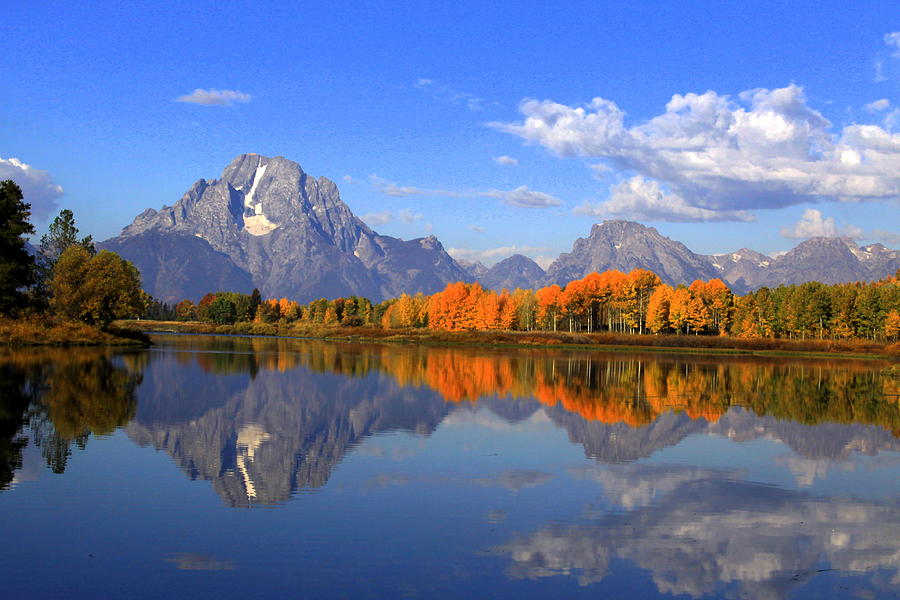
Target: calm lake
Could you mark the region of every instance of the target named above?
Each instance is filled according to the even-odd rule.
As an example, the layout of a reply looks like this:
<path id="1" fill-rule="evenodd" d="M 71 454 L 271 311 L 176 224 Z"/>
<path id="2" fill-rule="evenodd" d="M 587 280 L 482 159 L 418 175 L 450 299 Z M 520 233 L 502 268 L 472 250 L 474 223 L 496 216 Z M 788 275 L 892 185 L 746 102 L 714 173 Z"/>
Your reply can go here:
<path id="1" fill-rule="evenodd" d="M 0 352 L 0 526 L 4 598 L 144 597 L 455 598 L 897 598 L 900 585 L 900 366 L 880 361 L 427 347 L 236 337 L 156 336 L 150 350 L 40 349 Z"/>

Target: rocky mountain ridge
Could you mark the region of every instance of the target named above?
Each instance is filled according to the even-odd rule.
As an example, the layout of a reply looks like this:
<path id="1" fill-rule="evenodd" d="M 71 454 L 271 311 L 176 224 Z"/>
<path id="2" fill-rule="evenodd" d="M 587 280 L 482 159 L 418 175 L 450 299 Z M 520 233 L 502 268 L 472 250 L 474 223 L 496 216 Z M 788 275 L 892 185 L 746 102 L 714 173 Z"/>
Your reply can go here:
<path id="1" fill-rule="evenodd" d="M 555 283 L 562 286 L 593 271 L 649 269 L 670 285 L 688 284 L 697 279 L 721 278 L 737 293 L 813 280 L 828 284 L 880 279 L 900 269 L 900 252 L 877 244 L 860 247 L 849 238 L 814 238 L 775 258 L 746 248 L 727 254 L 702 255 L 646 226 L 618 219 L 593 225 L 588 237 L 576 239 L 570 253 L 563 253 L 545 271 L 528 257 L 516 254 L 488 268 L 480 263 L 455 262 L 435 236 L 406 240 L 378 234 L 359 219 L 341 199 L 337 185 L 326 177 L 312 178 L 296 163 L 285 158 L 246 154 L 229 163 L 218 180 L 199 179 L 173 206 L 145 210 L 116 237 L 96 245 L 117 252 L 140 268 L 147 293 L 171 303 L 186 298 L 196 300 L 209 291 L 227 290 L 248 293 L 256 286 L 265 297 L 287 297 L 304 303 L 320 297 L 365 296 L 375 301 L 419 292 L 432 294 L 454 281 L 480 281 L 486 289 L 534 288 Z"/>
<path id="2" fill-rule="evenodd" d="M 245 154 L 235 159 L 223 172 L 220 180 L 198 180 L 175 205 L 144 211 L 118 236 L 98 245 L 117 252 L 141 269 L 147 293 L 168 301 L 198 296 L 194 288 L 216 291 L 223 288 L 247 293 L 255 286 L 267 297 L 289 297 L 304 303 L 320 297 L 364 296 L 376 301 L 412 292 L 434 293 L 450 282 L 467 279 L 467 274 L 446 252 L 435 236 L 406 241 L 377 234 L 355 215 L 341 199 L 337 185 L 326 178 L 308 176 L 297 163 L 281 157 L 270 158 L 255 154 Z M 203 264 L 190 258 L 205 255 Z M 182 256 L 188 266 L 170 257 Z"/>
<path id="3" fill-rule="evenodd" d="M 774 287 L 813 281 L 830 284 L 878 280 L 895 273 L 900 267 L 900 251 L 889 249 L 878 243 L 859 247 L 852 239 L 820 237 L 806 240 L 785 254 L 773 257 L 745 248 L 730 253 L 711 255 L 696 254 L 681 243 L 663 236 L 654 228 L 627 221 L 607 221 L 593 226 L 589 237 L 576 240 L 570 253 L 563 254 L 548 267 L 546 277 L 539 285 L 560 284 L 583 277 L 591 272 L 615 269 L 625 272 L 638 268 L 652 270 L 667 284 L 688 284 L 697 279 L 721 278 L 737 293 L 743 294 L 764 287 Z"/>

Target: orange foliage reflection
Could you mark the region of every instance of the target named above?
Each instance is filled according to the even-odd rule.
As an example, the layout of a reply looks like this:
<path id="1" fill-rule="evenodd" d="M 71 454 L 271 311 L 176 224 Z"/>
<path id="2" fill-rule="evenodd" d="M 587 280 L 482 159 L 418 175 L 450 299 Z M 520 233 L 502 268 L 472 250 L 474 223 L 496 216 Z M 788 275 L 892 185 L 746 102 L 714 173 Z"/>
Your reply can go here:
<path id="1" fill-rule="evenodd" d="M 792 360 L 752 357 L 709 357 L 681 355 L 579 352 L 540 350 L 513 351 L 415 346 L 336 343 L 270 338 L 218 338 L 216 352 L 198 354 L 197 359 L 208 371 L 227 372 L 292 369 L 299 367 L 354 377 L 381 372 L 402 386 L 427 387 L 439 393 L 447 402 L 476 402 L 482 398 L 535 399 L 549 407 L 560 407 L 593 422 L 622 423 L 636 427 L 649 424 L 671 410 L 715 423 L 731 406 L 746 406 L 761 415 L 771 415 L 811 424 L 825 421 L 878 424 L 900 434 L 900 412 L 896 395 L 900 386 L 900 371 L 880 361 L 846 361 L 822 359 Z M 229 344 L 226 353 L 220 345 Z"/>

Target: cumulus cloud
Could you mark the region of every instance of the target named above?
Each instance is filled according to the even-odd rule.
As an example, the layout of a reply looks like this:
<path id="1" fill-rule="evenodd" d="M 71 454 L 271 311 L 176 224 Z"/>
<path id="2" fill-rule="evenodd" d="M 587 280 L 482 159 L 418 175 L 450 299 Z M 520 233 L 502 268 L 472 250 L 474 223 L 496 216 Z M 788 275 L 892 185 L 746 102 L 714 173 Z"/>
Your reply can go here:
<path id="1" fill-rule="evenodd" d="M 707 221 L 752 221 L 756 218 L 748 211 L 714 210 L 690 205 L 677 194 L 665 193 L 657 181 L 646 179 L 640 174 L 612 187 L 609 200 L 601 203 L 586 202 L 573 211 L 578 214 L 604 218 L 619 217 L 651 221 L 696 222 Z"/>
<path id="2" fill-rule="evenodd" d="M 866 110 L 873 113 L 887 109 L 890 105 L 890 101 L 886 98 L 883 98 L 867 104 L 864 107 Z"/>
<path id="3" fill-rule="evenodd" d="M 498 190 L 488 190 L 479 194 L 483 196 L 498 198 L 508 205 L 527 208 L 542 208 L 561 205 L 561 201 L 557 198 L 547 193 L 529 189 L 524 185 L 514 189 L 506 191 Z"/>
<path id="4" fill-rule="evenodd" d="M 220 90 L 212 88 L 207 90 L 198 88 L 189 94 L 178 97 L 176 101 L 181 102 L 198 104 L 208 106 L 228 106 L 237 103 L 245 103 L 251 100 L 253 96 L 234 90 Z"/>
<path id="5" fill-rule="evenodd" d="M 551 250 L 550 248 L 518 245 L 510 245 L 481 250 L 461 248 L 450 248 L 446 250 L 455 260 L 462 260 L 470 262 L 481 262 L 488 266 L 515 254 L 522 254 L 528 256 L 535 253 L 544 252 Z"/>
<path id="6" fill-rule="evenodd" d="M 619 189 L 619 199 L 613 198 L 612 209 L 648 202 L 670 208 L 674 219 L 683 220 L 691 208 L 701 209 L 691 219 L 721 220 L 720 212 L 730 219 L 747 220 L 741 211 L 783 207 L 805 202 L 882 200 L 900 197 L 900 136 L 875 125 L 853 124 L 832 135 L 830 122 L 807 105 L 802 87 L 791 85 L 778 89 L 753 89 L 733 98 L 711 91 L 672 96 L 663 113 L 635 126 L 625 125 L 625 112 L 609 99 L 597 98 L 585 106 L 568 106 L 549 100 L 524 100 L 520 105 L 522 122 L 489 124 L 495 128 L 544 147 L 562 157 L 579 157 L 602 160 L 619 170 L 645 177 Z M 656 181 L 662 194 L 653 195 L 645 180 Z M 640 202 L 628 188 L 643 188 Z M 667 212 L 660 210 L 657 218 L 664 218 Z"/>
<path id="7" fill-rule="evenodd" d="M 515 158 L 508 156 L 504 155 L 502 156 L 496 157 L 492 160 L 501 165 L 508 166 L 517 166 L 520 162 Z"/>
<path id="8" fill-rule="evenodd" d="M 0 158 L 0 180 L 11 179 L 19 186 L 23 193 L 24 201 L 30 204 L 33 217 L 39 220 L 45 219 L 58 208 L 57 200 L 63 193 L 63 188 L 54 182 L 51 176 L 47 171 L 36 169 L 17 158 Z"/>
<path id="9" fill-rule="evenodd" d="M 792 227 L 781 228 L 781 236 L 792 239 L 805 239 L 815 237 L 834 237 L 845 236 L 855 238 L 862 238 L 863 232 L 860 228 L 850 225 L 839 228 L 835 223 L 835 219 L 831 217 L 823 218 L 821 211 L 814 209 L 806 209 L 800 220 Z"/>
<path id="10" fill-rule="evenodd" d="M 645 470 L 639 465 L 627 471 L 612 474 L 602 482 L 612 484 L 612 497 L 631 510 L 602 512 L 597 518 L 557 520 L 528 535 L 516 534 L 508 543 L 491 549 L 491 554 L 508 558 L 507 575 L 512 578 L 576 577 L 583 586 L 608 577 L 614 560 L 625 561 L 646 572 L 660 594 L 698 598 L 712 595 L 771 599 L 787 597 L 826 567 L 849 577 L 882 571 L 884 577 L 866 579 L 866 586 L 873 594 L 895 590 L 900 565 L 895 540 L 900 531 L 900 510 L 896 504 L 849 497 L 818 496 L 748 481 L 742 477 L 711 470 L 670 467 L 671 474 L 662 480 L 658 469 Z"/>

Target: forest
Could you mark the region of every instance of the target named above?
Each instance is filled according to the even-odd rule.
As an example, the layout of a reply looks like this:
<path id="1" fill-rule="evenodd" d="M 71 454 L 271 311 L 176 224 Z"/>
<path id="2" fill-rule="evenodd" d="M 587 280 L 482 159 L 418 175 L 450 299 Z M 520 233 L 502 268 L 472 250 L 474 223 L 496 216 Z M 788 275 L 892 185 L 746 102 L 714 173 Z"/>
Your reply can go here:
<path id="1" fill-rule="evenodd" d="M 741 338 L 765 338 L 897 341 L 900 334 L 900 272 L 879 281 L 830 285 L 814 282 L 760 289 L 742 296 L 734 294 L 721 279 L 699 280 L 687 285 L 670 286 L 649 270 L 636 269 L 626 273 L 616 270 L 593 273 L 565 285 L 497 292 L 475 283 L 454 282 L 433 295 L 406 295 L 378 303 L 359 297 L 319 299 L 303 305 L 286 298 L 262 299 L 257 289 L 250 295 L 231 292 L 208 293 L 197 304 L 185 299 L 173 307 L 153 302 L 145 317 L 149 318 L 209 322 L 221 325 L 243 324 L 247 332 L 271 333 L 271 326 L 296 327 L 319 325 L 352 327 L 363 326 L 390 329 L 424 328 L 447 331 L 565 331 L 575 333 L 609 332 L 623 334 L 730 336 Z"/>

